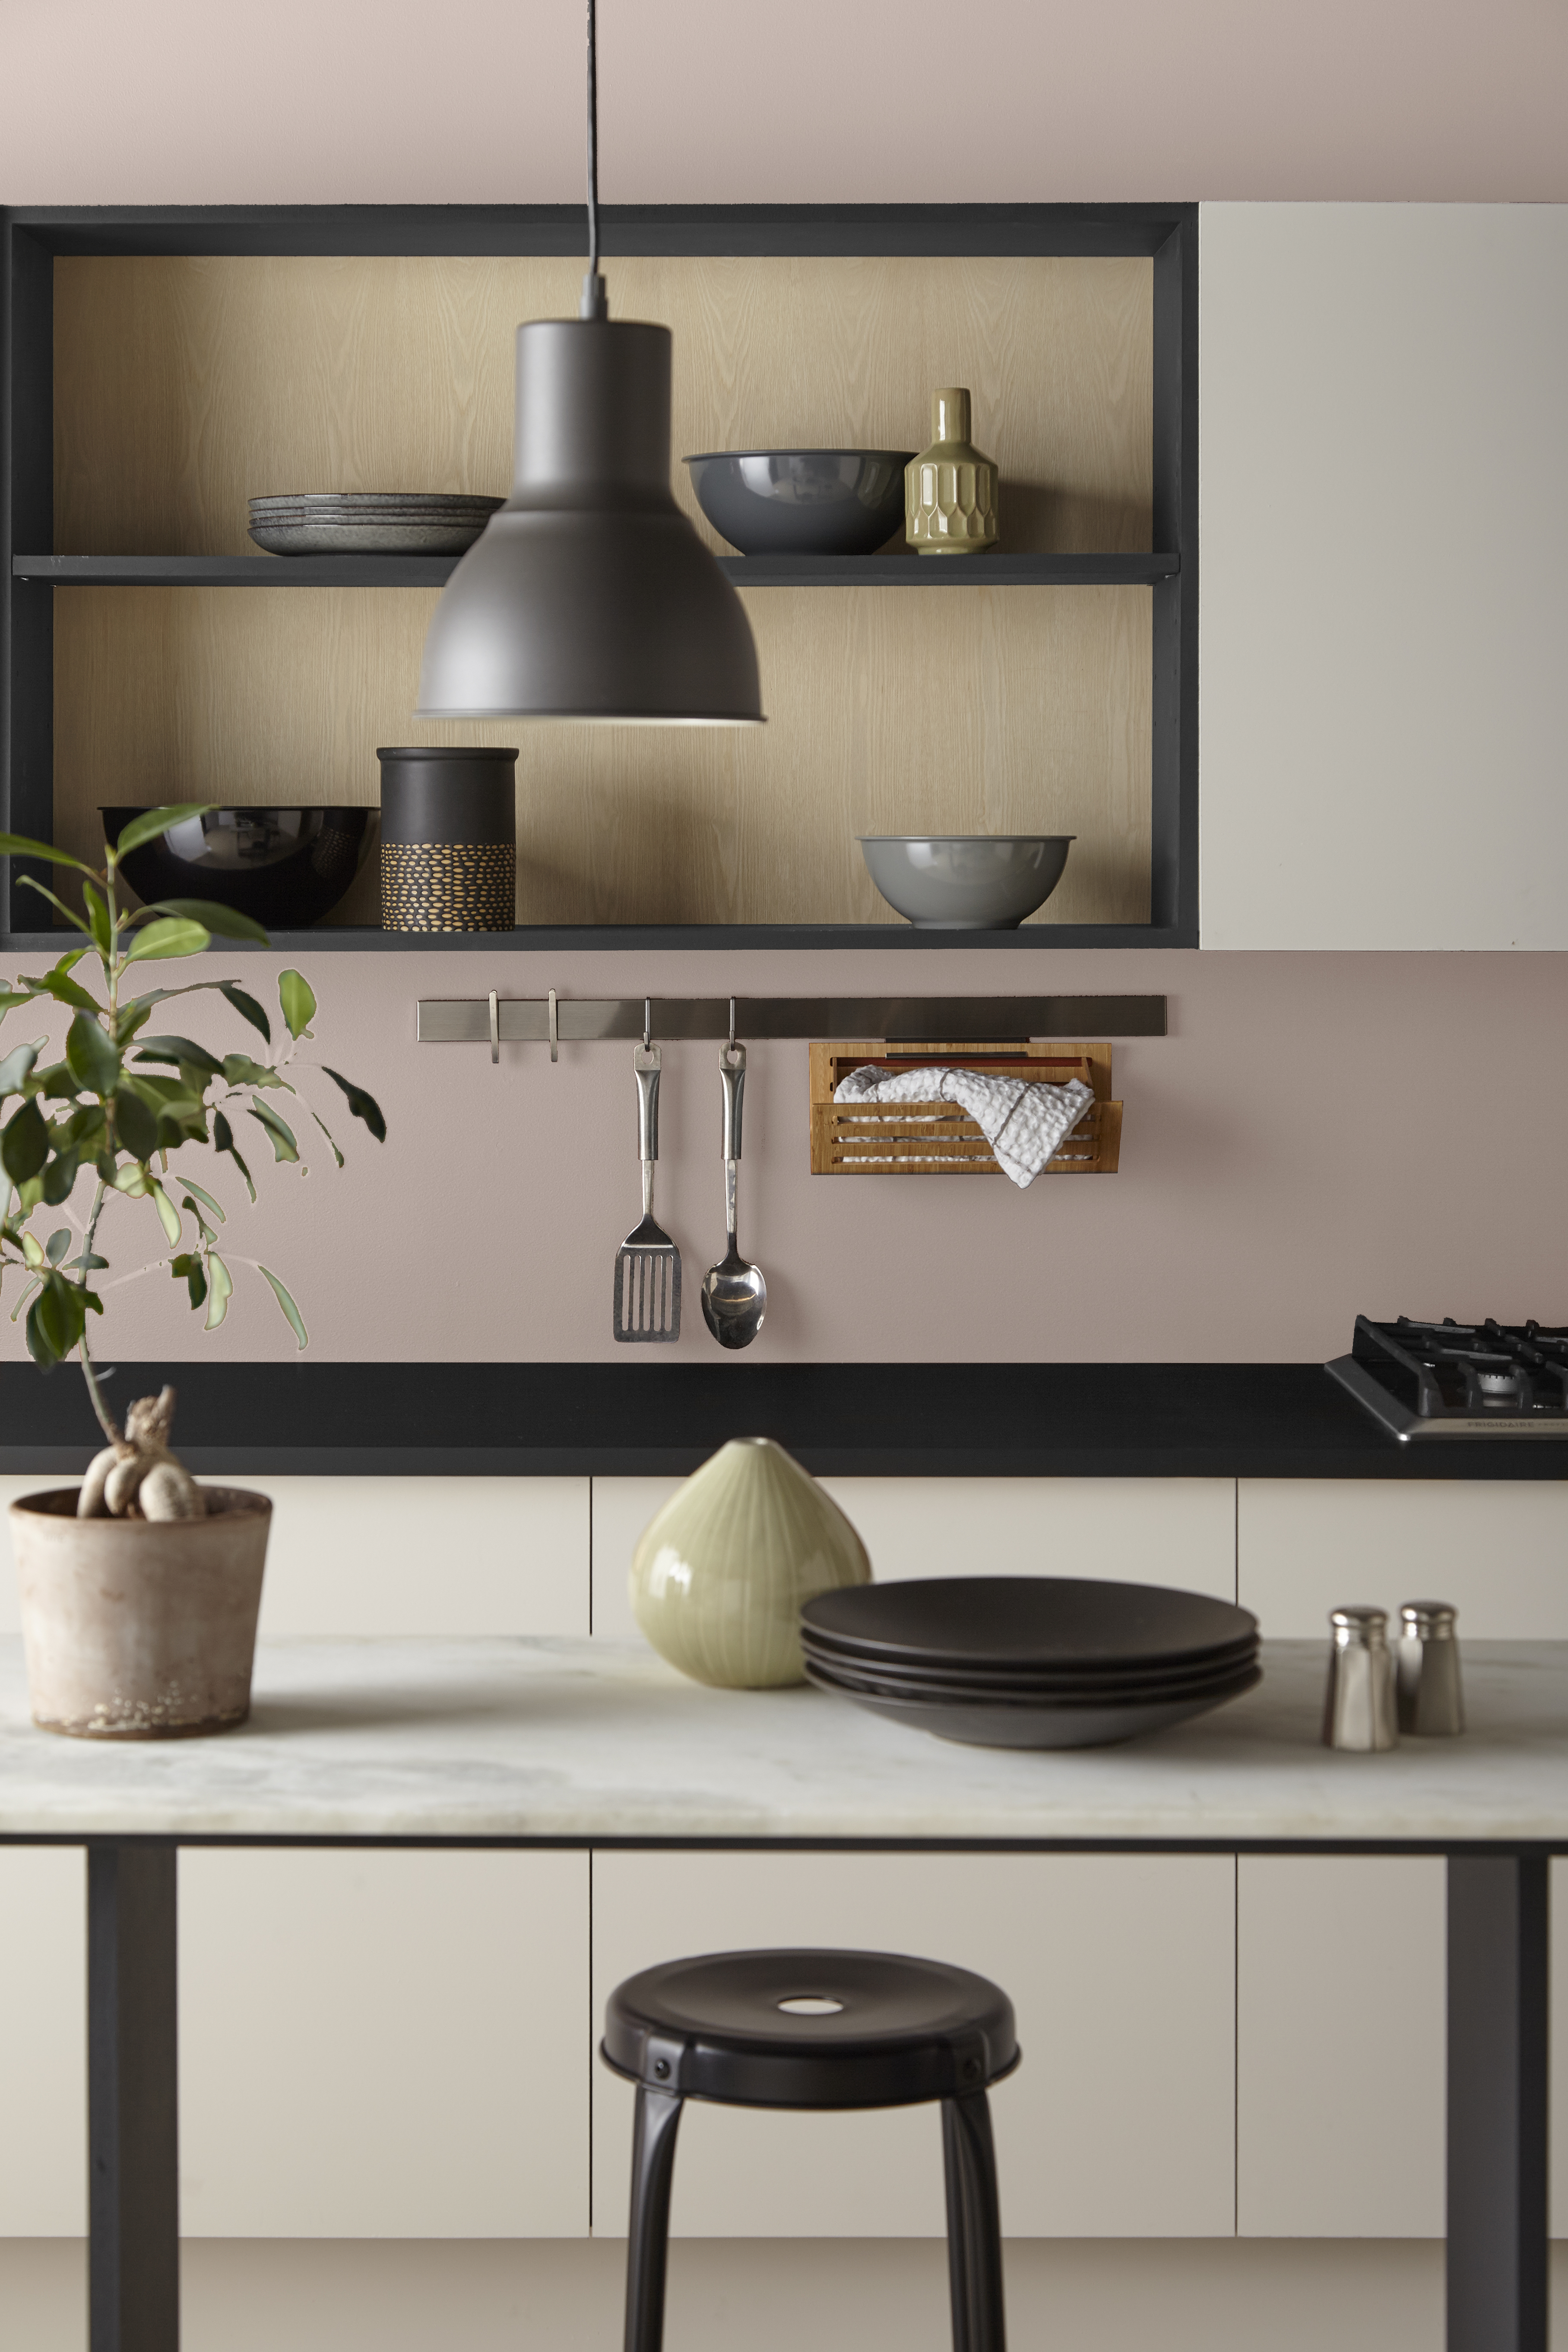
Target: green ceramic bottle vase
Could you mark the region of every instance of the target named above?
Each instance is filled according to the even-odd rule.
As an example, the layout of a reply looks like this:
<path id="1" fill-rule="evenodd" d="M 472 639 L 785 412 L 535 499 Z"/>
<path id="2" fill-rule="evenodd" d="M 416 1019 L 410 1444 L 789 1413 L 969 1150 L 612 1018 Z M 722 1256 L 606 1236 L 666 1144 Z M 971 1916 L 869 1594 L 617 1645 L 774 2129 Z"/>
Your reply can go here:
<path id="1" fill-rule="evenodd" d="M 921 555 L 945 555 L 978 552 L 994 546 L 998 535 L 996 464 L 971 445 L 971 394 L 963 387 L 938 389 L 932 395 L 932 445 L 906 466 L 906 539 Z"/>
<path id="2" fill-rule="evenodd" d="M 702 1683 L 730 1688 L 773 1687 L 805 1680 L 797 1617 L 802 1601 L 829 1589 L 870 1580 L 870 1561 L 851 1523 L 801 1465 L 771 1439 L 753 1438 L 730 1441 L 684 1484 L 651 1521 L 636 1547 L 630 1572 L 630 1597 L 639 1628 L 655 1649 L 679 1671 Z"/>

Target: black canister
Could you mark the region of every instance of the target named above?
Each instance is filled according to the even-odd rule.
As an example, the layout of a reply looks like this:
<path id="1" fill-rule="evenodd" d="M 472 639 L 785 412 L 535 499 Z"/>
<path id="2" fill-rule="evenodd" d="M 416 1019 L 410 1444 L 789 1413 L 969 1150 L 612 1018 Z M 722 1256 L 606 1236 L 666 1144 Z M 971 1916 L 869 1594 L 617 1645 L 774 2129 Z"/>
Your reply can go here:
<path id="1" fill-rule="evenodd" d="M 382 929 L 415 933 L 510 929 L 514 927 L 516 872 L 515 747 L 463 748 L 404 747 L 378 749 L 381 772 Z"/>

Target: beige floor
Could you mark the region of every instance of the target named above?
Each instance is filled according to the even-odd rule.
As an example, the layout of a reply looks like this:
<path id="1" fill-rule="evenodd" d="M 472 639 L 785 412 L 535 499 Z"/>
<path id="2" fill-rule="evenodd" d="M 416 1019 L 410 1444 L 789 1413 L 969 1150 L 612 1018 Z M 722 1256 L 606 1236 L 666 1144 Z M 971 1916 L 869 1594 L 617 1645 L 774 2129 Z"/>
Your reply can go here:
<path id="1" fill-rule="evenodd" d="M 622 2250 L 603 2242 L 195 2242 L 185 2250 L 184 2352 L 409 2352 L 460 2342 L 472 2352 L 616 2352 L 620 2325 Z M 1017 2242 L 1008 2251 L 1009 2328 L 1016 2347 L 1060 2352 L 1441 2352 L 1442 2249 L 1427 2242 Z M 942 2352 L 948 2343 L 944 2252 L 933 2242 L 686 2242 L 671 2249 L 668 2342 L 678 2352 Z M 33 2352 L 79 2352 L 83 2337 L 84 2263 L 79 2242 L 0 2242 L 0 2341 Z M 1555 2248 L 1553 2352 L 1568 2352 L 1568 2245 Z"/>

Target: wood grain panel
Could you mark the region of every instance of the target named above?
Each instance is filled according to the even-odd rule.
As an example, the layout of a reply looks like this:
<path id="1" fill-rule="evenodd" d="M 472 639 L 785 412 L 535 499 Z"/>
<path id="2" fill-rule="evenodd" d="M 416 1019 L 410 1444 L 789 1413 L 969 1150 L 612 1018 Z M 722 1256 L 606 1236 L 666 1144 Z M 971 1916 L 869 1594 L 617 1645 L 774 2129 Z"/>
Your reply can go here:
<path id="1" fill-rule="evenodd" d="M 514 326 L 531 316 L 575 316 L 582 263 L 575 259 L 149 257 L 63 259 L 56 263 L 56 550 L 71 553 L 246 553 L 248 497 L 300 488 L 458 490 L 504 494 L 510 485 Z M 739 258 L 613 259 L 607 269 L 615 315 L 664 320 L 674 331 L 674 454 L 736 446 L 925 446 L 932 387 L 960 382 L 973 389 L 976 438 L 1001 466 L 1001 546 L 1016 551 L 1146 550 L 1151 544 L 1152 265 L 1146 258 Z M 692 512 L 684 467 L 675 464 L 676 489 Z"/>
<path id="2" fill-rule="evenodd" d="M 855 835 L 928 829 L 1072 833 L 1079 837 L 1041 921 L 1143 921 L 1148 918 L 1151 596 L 1146 589 L 753 591 L 746 598 L 758 639 L 769 724 L 760 730 L 595 729 L 545 723 L 419 725 L 410 718 L 432 595 L 426 591 L 74 589 L 56 591 L 56 835 L 80 855 L 96 846 L 97 806 L 209 797 L 221 801 L 376 803 L 380 743 L 518 742 L 520 921 L 897 921 L 866 877 Z M 375 919 L 373 883 L 363 876 L 340 919 Z"/>
<path id="3" fill-rule="evenodd" d="M 377 743 L 519 741 L 520 921 L 896 921 L 863 873 L 856 834 L 926 829 L 1069 832 L 1079 837 L 1044 921 L 1148 919 L 1151 600 L 1145 589 L 995 590 L 750 592 L 770 725 L 759 732 L 416 725 L 410 717 L 431 596 L 423 592 L 77 590 L 57 594 L 57 832 L 73 846 L 90 847 L 99 803 L 171 799 L 375 803 Z M 57 264 L 57 549 L 76 553 L 247 552 L 246 498 L 294 488 L 506 490 L 510 470 L 512 330 L 518 319 L 574 311 L 579 264 L 560 260 L 66 259 Z M 818 443 L 919 447 L 931 385 L 964 381 L 974 393 L 977 437 L 1001 462 L 1003 546 L 1058 551 L 1150 546 L 1151 265 L 1145 260 L 719 259 L 615 261 L 611 293 L 619 314 L 668 320 L 675 332 L 675 449 Z M 341 917 L 374 919 L 374 883 L 366 874 Z"/>

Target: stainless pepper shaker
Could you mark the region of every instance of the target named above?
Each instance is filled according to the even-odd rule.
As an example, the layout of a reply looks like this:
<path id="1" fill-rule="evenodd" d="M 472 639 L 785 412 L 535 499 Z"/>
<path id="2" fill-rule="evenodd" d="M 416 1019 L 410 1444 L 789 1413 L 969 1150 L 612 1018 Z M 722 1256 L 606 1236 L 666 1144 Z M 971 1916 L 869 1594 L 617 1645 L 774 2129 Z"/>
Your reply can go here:
<path id="1" fill-rule="evenodd" d="M 1415 1601 L 1402 1605 L 1396 1666 L 1398 1728 L 1403 1733 L 1429 1738 L 1459 1735 L 1465 1728 L 1458 1643 L 1455 1633 L 1457 1613 L 1452 1605 L 1433 1601 Z"/>
<path id="2" fill-rule="evenodd" d="M 1369 1606 L 1346 1606 L 1330 1612 L 1334 1642 L 1330 1659 L 1322 1737 L 1325 1745 L 1333 1748 L 1361 1752 L 1386 1751 L 1397 1742 L 1394 1661 L 1386 1641 L 1387 1612 Z"/>

